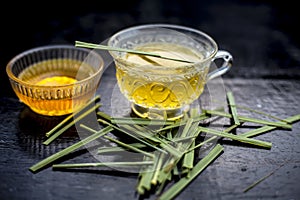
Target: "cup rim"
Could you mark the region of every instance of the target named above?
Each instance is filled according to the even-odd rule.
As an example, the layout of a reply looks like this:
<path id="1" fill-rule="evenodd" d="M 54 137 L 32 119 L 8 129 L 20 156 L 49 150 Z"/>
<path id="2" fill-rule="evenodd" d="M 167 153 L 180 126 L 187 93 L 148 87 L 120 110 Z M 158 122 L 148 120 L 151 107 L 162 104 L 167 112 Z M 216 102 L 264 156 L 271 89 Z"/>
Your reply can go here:
<path id="1" fill-rule="evenodd" d="M 30 87 L 43 88 L 49 88 L 53 89 L 60 88 L 60 89 L 69 87 L 79 85 L 87 81 L 92 79 L 98 75 L 99 73 L 103 72 L 104 66 L 104 60 L 101 55 L 98 54 L 92 50 L 88 50 L 83 48 L 75 47 L 74 46 L 65 44 L 66 45 L 57 45 L 53 44 L 55 45 L 46 45 L 33 48 L 24 51 L 18 54 L 9 60 L 6 66 L 6 72 L 9 78 L 18 83 L 22 85 Z M 76 48 L 82 50 L 80 51 L 85 51 L 90 54 L 91 52 L 101 60 L 101 65 L 97 71 L 90 76 L 82 80 L 78 81 L 74 83 L 61 85 L 57 86 L 38 85 L 27 82 L 20 79 L 12 73 L 12 64 L 25 55 L 29 54 L 33 52 L 45 49 L 53 49 L 57 48 L 74 49 Z"/>
<path id="2" fill-rule="evenodd" d="M 198 30 L 194 28 L 181 25 L 174 24 L 160 23 L 157 23 L 153 24 L 145 24 L 133 26 L 123 29 L 117 32 L 111 36 L 107 42 L 108 46 L 111 46 L 112 41 L 121 35 L 125 33 L 130 31 L 134 31 L 139 29 L 150 28 L 172 28 L 180 30 L 185 30 L 194 33 L 196 33 L 203 36 L 212 44 L 213 50 L 207 57 L 198 62 L 194 63 L 184 63 L 184 64 L 177 67 L 170 67 L 164 66 L 165 69 L 176 69 L 189 66 L 193 66 L 209 61 L 207 60 L 212 60 L 218 51 L 218 46 L 216 42 L 211 36 L 204 32 L 200 30 Z M 126 63 L 134 64 L 134 63 L 126 61 L 125 59 L 120 59 L 120 57 L 113 51 L 109 51 L 109 52 L 115 60 L 117 58 L 121 60 L 121 62 Z"/>

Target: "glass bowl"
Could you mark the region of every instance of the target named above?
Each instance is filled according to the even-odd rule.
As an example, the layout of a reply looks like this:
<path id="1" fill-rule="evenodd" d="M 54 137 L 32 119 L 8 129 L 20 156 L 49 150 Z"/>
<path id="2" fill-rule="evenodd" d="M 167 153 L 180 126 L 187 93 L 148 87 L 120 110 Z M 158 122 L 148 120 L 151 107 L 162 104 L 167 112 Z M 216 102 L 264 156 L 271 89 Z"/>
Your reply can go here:
<path id="1" fill-rule="evenodd" d="M 17 55 L 9 61 L 6 67 L 6 71 L 13 89 L 19 100 L 25 104 L 36 113 L 49 116 L 58 116 L 72 113 L 83 106 L 94 96 L 99 84 L 104 68 L 104 62 L 102 56 L 94 51 L 76 47 L 71 45 L 49 45 L 31 49 Z"/>

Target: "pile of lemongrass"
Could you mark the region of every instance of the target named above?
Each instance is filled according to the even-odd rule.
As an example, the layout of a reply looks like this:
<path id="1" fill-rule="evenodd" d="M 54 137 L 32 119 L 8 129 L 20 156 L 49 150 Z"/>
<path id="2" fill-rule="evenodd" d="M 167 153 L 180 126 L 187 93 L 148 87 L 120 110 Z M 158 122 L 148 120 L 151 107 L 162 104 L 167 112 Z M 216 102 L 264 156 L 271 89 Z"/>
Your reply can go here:
<path id="1" fill-rule="evenodd" d="M 279 118 L 263 112 L 236 105 L 233 94 L 229 92 L 227 93 L 228 107 L 228 111 L 212 110 L 202 110 L 200 113 L 197 109 L 192 109 L 181 119 L 175 121 L 161 120 L 155 120 L 127 117 L 112 117 L 105 113 L 98 110 L 102 105 L 98 102 L 101 96 L 97 96 L 93 99 L 83 108 L 69 116 L 46 134 L 48 138 L 43 144 L 48 145 L 77 122 L 83 130 L 91 133 L 89 136 L 74 144 L 42 160 L 29 168 L 33 172 L 37 172 L 49 166 L 55 169 L 98 167 L 139 167 L 136 190 L 140 196 L 155 192 L 159 199 L 172 199 L 177 195 L 195 178 L 225 150 L 219 141 L 225 138 L 255 147 L 262 148 L 271 149 L 273 143 L 252 138 L 261 134 L 277 129 L 292 130 L 292 124 L 300 120 L 300 114 L 284 119 Z M 109 147 L 100 147 L 98 153 L 126 151 L 133 151 L 142 155 L 142 159 L 138 161 L 106 162 L 92 163 L 78 163 L 68 164 L 58 163 L 58 160 L 66 155 L 79 149 L 98 138 L 102 138 L 108 140 L 116 145 Z M 217 117 L 226 118 L 230 119 L 231 123 L 229 127 L 222 131 L 206 126 L 206 122 Z M 96 112 L 97 119 L 102 128 L 96 130 L 86 125 L 81 123 L 84 118 L 92 112 Z M 243 116 L 238 114 L 238 109 L 243 109 L 264 115 L 274 120 L 266 120 Z M 253 128 L 249 131 L 241 133 L 236 133 L 237 128 L 242 128 L 245 123 L 253 123 L 261 126 L 258 128 Z M 125 135 L 132 139 L 133 143 L 127 143 L 119 139 L 113 138 L 107 134 L 112 132 L 119 134 Z M 213 144 L 207 153 L 201 156 L 197 155 L 196 151 L 205 144 Z M 245 190 L 246 191 L 255 186 L 255 183 Z M 211 137 L 202 137 L 206 135 L 211 135 Z M 151 129 L 146 126 L 151 124 Z"/>

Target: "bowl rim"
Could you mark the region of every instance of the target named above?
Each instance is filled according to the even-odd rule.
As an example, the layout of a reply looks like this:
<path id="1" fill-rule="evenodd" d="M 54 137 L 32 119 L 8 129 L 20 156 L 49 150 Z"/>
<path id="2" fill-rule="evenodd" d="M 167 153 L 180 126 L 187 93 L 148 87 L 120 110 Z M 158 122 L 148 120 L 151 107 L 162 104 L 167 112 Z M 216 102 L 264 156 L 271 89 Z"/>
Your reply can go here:
<path id="1" fill-rule="evenodd" d="M 29 87 L 41 88 L 45 89 L 49 88 L 54 89 L 58 89 L 67 88 L 71 86 L 76 86 L 93 79 L 97 76 L 102 74 L 104 70 L 104 60 L 102 56 L 93 50 L 89 50 L 84 48 L 76 47 L 72 45 L 64 44 L 53 44 L 51 45 L 46 45 L 32 48 L 24 51 L 16 55 L 8 61 L 7 65 L 6 66 L 6 72 L 9 78 L 10 79 L 16 82 L 21 85 L 23 85 Z M 74 83 L 68 84 L 50 86 L 44 85 L 38 85 L 27 82 L 20 79 L 12 73 L 11 69 L 13 63 L 25 55 L 33 52 L 42 50 L 47 48 L 48 49 L 62 48 L 69 49 L 78 49 L 81 51 L 85 51 L 89 54 L 91 53 L 98 57 L 100 57 L 99 58 L 101 62 L 99 69 L 94 73 L 90 76 L 82 80 L 78 81 Z"/>

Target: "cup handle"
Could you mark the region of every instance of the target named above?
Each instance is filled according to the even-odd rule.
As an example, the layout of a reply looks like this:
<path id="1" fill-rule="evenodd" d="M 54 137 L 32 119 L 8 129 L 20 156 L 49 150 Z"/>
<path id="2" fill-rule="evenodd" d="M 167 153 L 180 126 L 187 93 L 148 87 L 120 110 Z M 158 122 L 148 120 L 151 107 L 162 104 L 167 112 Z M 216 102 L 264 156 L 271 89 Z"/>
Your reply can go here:
<path id="1" fill-rule="evenodd" d="M 232 66 L 233 57 L 232 56 L 229 52 L 223 50 L 219 50 L 216 54 L 214 58 L 213 57 L 212 62 L 217 59 L 223 59 L 223 62 L 220 68 L 216 69 L 213 71 L 209 73 L 208 73 L 207 77 L 207 81 L 217 77 L 227 72 Z"/>

